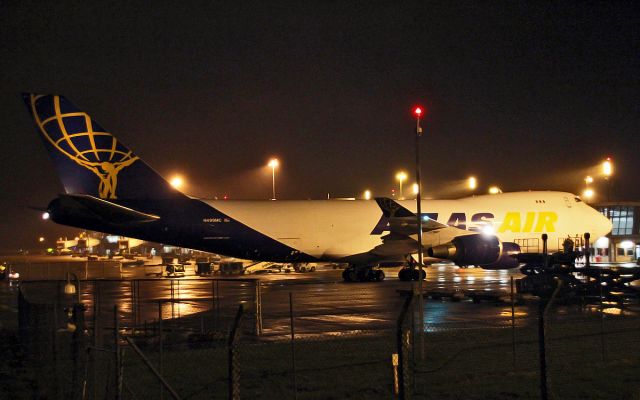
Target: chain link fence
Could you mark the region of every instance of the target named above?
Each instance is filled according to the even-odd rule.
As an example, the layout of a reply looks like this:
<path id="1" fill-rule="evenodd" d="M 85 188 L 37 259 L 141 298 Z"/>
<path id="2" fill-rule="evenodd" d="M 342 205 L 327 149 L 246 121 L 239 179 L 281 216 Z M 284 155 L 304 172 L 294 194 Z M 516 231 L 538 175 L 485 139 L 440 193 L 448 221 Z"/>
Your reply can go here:
<path id="1" fill-rule="evenodd" d="M 412 369 L 413 375 L 412 397 L 424 399 L 612 399 L 640 399 L 640 383 L 637 379 L 640 368 L 640 319 L 637 311 L 616 307 L 603 308 L 597 305 L 587 306 L 576 304 L 551 307 L 542 322 L 538 303 L 514 306 L 514 314 L 510 313 L 509 307 L 495 306 L 503 308 L 504 320 L 484 324 L 475 320 L 472 324 L 466 322 L 433 324 L 426 323 L 423 331 L 425 347 L 423 356 L 414 348 Z M 430 308 L 428 303 L 426 309 L 427 316 Z"/>
<path id="2" fill-rule="evenodd" d="M 537 298 L 491 304 L 455 303 L 455 307 L 468 309 L 493 307 L 498 317 L 488 320 L 472 317 L 455 320 L 441 318 L 454 304 L 426 298 L 423 307 L 410 291 L 399 293 L 375 284 L 351 284 L 349 300 L 335 296 L 344 284 L 308 284 L 294 292 L 291 285 L 265 284 L 253 279 L 144 279 L 78 281 L 79 294 L 65 294 L 65 289 L 73 280 L 23 282 L 17 296 L 19 323 L 17 336 L 4 333 L 1 348 L 6 356 L 1 365 L 5 384 L 0 392 L 2 398 L 97 399 L 221 399 L 225 398 L 360 399 L 382 398 L 451 399 L 544 399 L 541 390 L 541 344 L 544 344 L 547 397 L 557 399 L 611 398 L 640 399 L 640 319 L 637 305 L 597 303 L 588 305 L 574 303 L 550 307 L 544 319 L 544 343 L 539 330 L 540 309 Z M 384 301 L 386 306 L 361 306 L 375 299 Z"/>

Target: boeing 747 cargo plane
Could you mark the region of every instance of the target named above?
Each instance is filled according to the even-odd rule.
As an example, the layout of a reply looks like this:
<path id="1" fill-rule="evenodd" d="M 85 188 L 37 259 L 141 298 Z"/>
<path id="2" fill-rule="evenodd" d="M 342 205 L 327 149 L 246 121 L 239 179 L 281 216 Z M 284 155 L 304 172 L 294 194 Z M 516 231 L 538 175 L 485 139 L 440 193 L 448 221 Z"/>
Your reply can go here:
<path id="1" fill-rule="evenodd" d="M 217 201 L 193 198 L 178 191 L 88 115 L 62 96 L 25 94 L 24 99 L 57 169 L 65 190 L 47 206 L 52 220 L 61 224 L 252 260 L 299 263 L 330 261 L 350 264 L 343 274 L 345 280 L 383 280 L 383 270 L 371 268 L 383 263 L 409 261 L 419 251 L 414 201 L 396 201 L 386 198 L 350 201 Z M 571 193 L 532 191 L 472 197 L 458 200 L 422 200 L 422 247 L 428 261 L 450 260 L 461 266 L 474 265 L 493 270 L 518 267 L 518 252 L 541 252 L 540 235 L 548 234 L 549 251 L 556 251 L 567 237 L 579 238 L 587 231 L 596 239 L 612 230 L 610 221 Z M 416 271 L 409 267 L 400 271 L 399 276 L 402 280 L 418 279 Z"/>

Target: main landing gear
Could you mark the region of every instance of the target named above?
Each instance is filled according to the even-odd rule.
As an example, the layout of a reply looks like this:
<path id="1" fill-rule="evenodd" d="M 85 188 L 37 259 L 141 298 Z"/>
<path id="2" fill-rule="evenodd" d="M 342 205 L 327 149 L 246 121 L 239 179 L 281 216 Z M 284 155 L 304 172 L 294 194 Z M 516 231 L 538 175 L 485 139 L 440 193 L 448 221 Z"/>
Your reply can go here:
<path id="1" fill-rule="evenodd" d="M 418 263 L 411 257 L 407 257 L 405 266 L 399 270 L 398 274 L 398 278 L 402 281 L 417 281 L 421 279 L 424 280 L 426 279 L 426 272 L 423 268 L 421 271 L 418 267 Z"/>
<path id="2" fill-rule="evenodd" d="M 360 266 L 350 265 L 343 271 L 342 276 L 345 282 L 378 282 L 384 280 L 385 276 L 384 272 L 380 269 L 374 269 L 369 266 Z"/>
<path id="3" fill-rule="evenodd" d="M 426 279 L 426 271 L 422 270 L 422 271 L 414 267 L 413 268 L 409 267 L 404 267 L 398 271 L 398 276 L 401 281 L 413 281 L 411 280 L 418 281 L 420 274 L 422 276 L 422 280 Z"/>

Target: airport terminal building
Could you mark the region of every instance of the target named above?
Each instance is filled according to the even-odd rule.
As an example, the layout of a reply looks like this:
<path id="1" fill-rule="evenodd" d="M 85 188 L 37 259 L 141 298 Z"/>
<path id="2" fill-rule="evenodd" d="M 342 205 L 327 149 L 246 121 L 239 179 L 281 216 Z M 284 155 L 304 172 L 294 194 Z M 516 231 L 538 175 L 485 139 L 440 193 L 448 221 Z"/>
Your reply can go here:
<path id="1" fill-rule="evenodd" d="M 612 221 L 613 227 L 611 233 L 605 237 L 598 239 L 593 245 L 595 249 L 592 260 L 596 262 L 600 261 L 605 262 L 615 262 L 636 261 L 640 256 L 640 202 L 604 202 L 591 205 Z"/>

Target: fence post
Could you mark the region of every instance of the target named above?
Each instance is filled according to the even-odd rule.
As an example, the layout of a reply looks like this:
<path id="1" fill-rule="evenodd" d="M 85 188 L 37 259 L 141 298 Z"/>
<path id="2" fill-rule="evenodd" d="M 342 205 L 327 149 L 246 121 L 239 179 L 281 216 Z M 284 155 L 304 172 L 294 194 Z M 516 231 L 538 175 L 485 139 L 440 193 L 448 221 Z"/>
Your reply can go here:
<path id="1" fill-rule="evenodd" d="M 405 320 L 407 311 L 411 302 L 412 298 L 409 294 L 406 298 L 397 321 L 396 332 L 396 341 L 398 357 L 398 375 L 399 379 L 398 384 L 399 388 L 398 399 L 403 400 L 408 398 L 409 396 L 406 389 L 409 387 L 406 377 L 407 357 L 406 351 L 407 349 L 404 344 L 404 327 L 403 327 Z"/>
<path id="2" fill-rule="evenodd" d="M 292 292 L 289 292 L 289 298 L 290 320 L 291 346 L 291 355 L 292 363 L 293 379 L 294 399 L 297 399 L 297 375 L 295 359 L 296 359 L 295 354 L 295 330 L 293 310 L 293 299 Z"/>
<path id="3" fill-rule="evenodd" d="M 118 307 L 117 303 L 114 307 L 114 331 L 115 353 L 115 365 L 116 387 L 116 400 L 120 400 L 122 397 L 122 385 L 123 387 L 121 364 L 121 351 L 119 337 L 119 328 Z"/>
<path id="4" fill-rule="evenodd" d="M 216 318 L 216 295 L 217 291 L 215 289 L 216 285 L 216 281 L 212 280 L 211 281 L 211 321 L 212 329 L 210 330 L 215 330 L 217 329 Z"/>
<path id="5" fill-rule="evenodd" d="M 261 285 L 260 280 L 256 280 L 255 283 L 256 287 L 255 296 L 255 319 L 256 317 L 255 326 L 255 332 L 256 336 L 262 335 L 262 328 L 263 330 L 262 321 L 262 304 L 261 289 Z"/>
<path id="6" fill-rule="evenodd" d="M 80 349 L 85 349 L 84 331 L 85 323 L 84 316 L 85 308 L 83 304 L 79 302 L 74 303 L 72 312 L 74 324 L 76 328 L 73 332 L 72 337 L 72 353 L 74 369 L 72 378 L 73 382 L 73 391 L 75 398 L 78 391 L 79 371 L 82 367 L 80 360 Z M 78 296 L 80 293 L 80 287 L 78 287 Z M 87 361 L 85 357 L 85 364 Z"/>
<path id="7" fill-rule="evenodd" d="M 94 279 L 93 308 L 93 348 L 100 348 L 99 322 L 100 302 L 100 286 L 98 281 Z M 91 351 L 92 377 L 92 382 L 93 398 L 96 399 L 98 395 L 97 384 L 97 373 L 99 352 L 95 351 Z"/>
<path id="8" fill-rule="evenodd" d="M 546 303 L 541 296 L 539 303 L 538 316 L 539 350 L 540 380 L 540 392 L 541 400 L 548 400 L 547 368 L 546 363 L 545 323 L 545 317 L 551 305 L 558 293 L 562 285 L 562 280 L 560 280 L 556 277 L 557 285 L 550 298 Z"/>
<path id="9" fill-rule="evenodd" d="M 601 352 L 602 362 L 606 362 L 605 351 L 605 343 L 604 320 L 604 302 L 603 304 L 604 297 L 603 290 L 602 269 L 599 272 L 599 277 L 598 281 L 599 285 L 599 296 L 600 304 L 599 308 L 600 314 L 600 332 Z"/>
<path id="10" fill-rule="evenodd" d="M 231 329 L 228 344 L 228 379 L 229 399 L 234 400 L 240 400 L 240 374 L 238 356 L 238 341 L 240 336 L 240 332 L 244 308 L 242 304 L 240 304 Z"/>
<path id="11" fill-rule="evenodd" d="M 159 346 L 159 373 L 162 377 L 163 373 L 163 328 L 162 305 L 162 300 L 158 300 L 158 326 L 159 334 L 158 338 Z M 162 400 L 164 395 L 163 390 L 163 386 L 161 383 L 160 388 L 160 399 Z"/>
<path id="12" fill-rule="evenodd" d="M 515 301 L 514 284 L 514 280 L 513 276 L 510 277 L 511 301 L 511 316 L 512 338 L 512 357 L 513 367 L 515 371 L 516 365 L 516 339 L 515 334 L 516 336 L 515 327 Z"/>

